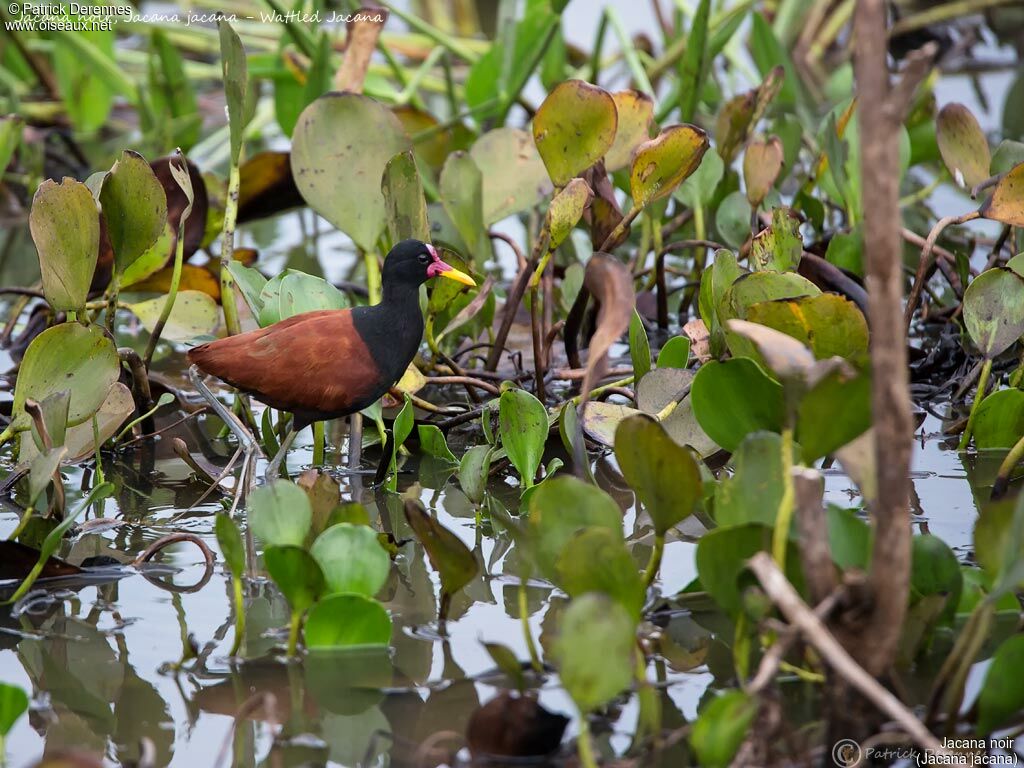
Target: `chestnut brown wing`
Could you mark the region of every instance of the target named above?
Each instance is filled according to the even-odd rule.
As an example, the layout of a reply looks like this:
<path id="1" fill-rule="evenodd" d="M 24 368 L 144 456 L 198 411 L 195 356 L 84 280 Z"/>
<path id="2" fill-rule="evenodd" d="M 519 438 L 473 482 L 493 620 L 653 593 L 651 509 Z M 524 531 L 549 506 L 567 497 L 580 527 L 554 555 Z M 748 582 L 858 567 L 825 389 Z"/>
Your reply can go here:
<path id="1" fill-rule="evenodd" d="M 271 406 L 282 410 L 343 415 L 383 385 L 381 373 L 370 351 L 356 329 L 350 310 L 324 310 L 300 314 L 261 329 L 221 339 L 192 349 L 188 354 L 188 360 L 205 372 L 215 376 Z"/>

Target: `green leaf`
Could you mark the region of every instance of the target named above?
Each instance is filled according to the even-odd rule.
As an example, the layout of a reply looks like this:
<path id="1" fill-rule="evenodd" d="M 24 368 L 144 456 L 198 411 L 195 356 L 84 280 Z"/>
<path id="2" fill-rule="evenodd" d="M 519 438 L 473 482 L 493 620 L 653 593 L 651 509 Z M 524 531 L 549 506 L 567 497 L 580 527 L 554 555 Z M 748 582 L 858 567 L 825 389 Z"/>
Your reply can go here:
<path id="1" fill-rule="evenodd" d="M 147 251 L 160 237 L 167 219 L 167 198 L 164 190 L 149 164 L 136 152 L 125 150 L 103 180 L 99 197 L 110 243 L 114 254 L 116 272 L 121 273 Z"/>
<path id="2" fill-rule="evenodd" d="M 742 275 L 735 280 L 724 296 L 723 301 L 724 307 L 719 308 L 719 319 L 723 321 L 730 318 L 748 319 L 747 314 L 749 307 L 760 302 L 820 295 L 821 291 L 810 281 L 798 274 L 791 272 L 774 272 L 762 271 Z"/>
<path id="3" fill-rule="evenodd" d="M 631 360 L 634 372 L 634 382 L 638 384 L 643 377 L 651 368 L 651 356 L 650 345 L 643 322 L 635 308 L 634 309 L 629 328 L 629 344 Z"/>
<path id="4" fill-rule="evenodd" d="M 557 563 L 565 546 L 576 532 L 585 528 L 600 527 L 616 532 L 618 537 L 622 538 L 622 513 L 615 501 L 601 489 L 571 476 L 558 475 L 540 484 L 529 498 L 529 514 L 526 527 L 531 543 L 530 551 L 539 568 L 549 578 L 557 578 Z"/>
<path id="5" fill-rule="evenodd" d="M 534 116 L 533 125 L 534 142 L 548 172 L 556 187 L 563 187 L 574 177 L 602 158 L 613 144 L 617 128 L 617 113 L 613 97 L 603 89 L 579 80 L 569 80 L 562 83 L 549 93 Z"/>
<path id="6" fill-rule="evenodd" d="M 263 556 L 265 565 L 269 574 L 288 602 L 293 613 L 302 614 L 312 606 L 324 592 L 325 586 L 324 578 L 319 566 L 310 554 L 299 546 L 271 546 L 266 549 Z"/>
<path id="7" fill-rule="evenodd" d="M 479 569 L 475 556 L 461 540 L 427 512 L 419 501 L 406 500 L 404 506 L 405 515 L 407 520 L 426 551 L 430 561 L 440 578 L 443 594 L 450 596 L 467 585 L 476 575 Z"/>
<path id="8" fill-rule="evenodd" d="M 605 167 L 608 172 L 616 171 L 629 165 L 635 148 L 649 139 L 654 117 L 654 104 L 650 95 L 634 90 L 626 90 L 612 93 L 617 113 L 617 126 L 615 138 L 612 146 L 605 155 Z"/>
<path id="9" fill-rule="evenodd" d="M 0 169 L 6 170 L 22 139 L 22 132 L 24 125 L 24 118 L 16 115 L 10 115 L 0 119 Z"/>
<path id="10" fill-rule="evenodd" d="M 539 203 L 542 198 L 551 192 L 551 183 L 544 165 L 529 133 L 519 128 L 501 127 L 483 134 L 470 149 L 470 155 L 482 173 L 482 198 L 484 222 L 489 225 L 516 213 L 530 209 Z"/>
<path id="11" fill-rule="evenodd" d="M 720 526 L 734 526 L 750 523 L 761 523 L 768 526 L 773 526 L 784 490 L 781 435 L 771 432 L 752 432 L 745 437 L 732 457 L 733 474 L 722 478 L 715 492 L 714 512 L 715 520 Z"/>
<path id="12" fill-rule="evenodd" d="M 757 363 L 747 358 L 735 358 L 723 362 L 711 361 L 699 369 L 690 388 L 694 413 L 700 426 L 714 442 L 729 451 L 735 451 L 746 434 L 761 430 L 780 432 L 784 421 L 784 403 L 781 385 L 768 377 Z"/>
<path id="13" fill-rule="evenodd" d="M 1019 683 L 1024 664 L 1024 635 L 1014 635 L 1003 642 L 996 651 L 986 673 L 984 682 L 979 692 L 977 732 L 978 736 L 986 736 L 1009 723 L 1010 719 L 1024 708 L 1024 688 Z"/>
<path id="14" fill-rule="evenodd" d="M 85 134 L 94 133 L 106 124 L 114 101 L 116 90 L 104 75 L 104 67 L 90 65 L 75 48 L 87 47 L 92 55 L 104 61 L 107 67 L 115 67 L 115 35 L 113 30 L 103 30 L 77 30 L 73 32 L 79 45 L 74 47 L 66 45 L 55 46 L 52 52 L 53 60 L 53 71 L 61 97 L 63 106 L 75 128 Z"/>
<path id="15" fill-rule="evenodd" d="M 439 182 L 440 199 L 445 209 L 465 243 L 469 247 L 474 260 L 481 264 L 489 257 L 488 240 L 484 223 L 482 200 L 483 175 L 470 154 L 463 151 L 457 151 L 449 155 L 442 169 Z"/>
<path id="16" fill-rule="evenodd" d="M 630 178 L 630 191 L 635 207 L 642 208 L 669 195 L 689 176 L 696 170 L 709 146 L 708 136 L 703 130 L 693 125 L 686 124 L 666 127 L 657 137 L 638 146 L 633 155 Z"/>
<path id="17" fill-rule="evenodd" d="M 482 503 L 486 490 L 491 460 L 494 449 L 489 445 L 477 445 L 466 450 L 459 464 L 458 475 L 459 484 L 466 496 L 475 504 Z"/>
<path id="18" fill-rule="evenodd" d="M 232 261 L 227 267 L 236 285 L 240 290 L 253 316 L 258 317 L 261 312 L 263 305 L 261 294 L 268 281 L 257 269 L 247 267 L 236 261 Z"/>
<path id="19" fill-rule="evenodd" d="M 680 65 L 679 80 L 679 97 L 680 119 L 687 123 L 693 119 L 709 68 L 708 41 L 708 31 L 711 0 L 700 0 L 696 9 L 686 42 L 686 49 Z"/>
<path id="20" fill-rule="evenodd" d="M 150 96 L 156 112 L 155 119 L 167 121 L 166 125 L 157 126 L 158 134 L 167 136 L 174 146 L 180 146 L 185 152 L 199 140 L 203 117 L 199 116 L 195 92 L 187 79 L 183 58 L 164 31 L 158 28 L 153 30 L 151 37 L 152 51 L 149 62 Z"/>
<path id="21" fill-rule="evenodd" d="M 520 476 L 524 488 L 532 487 L 542 458 L 549 428 L 547 412 L 543 404 L 531 394 L 522 389 L 509 389 L 502 393 L 499 403 L 499 428 L 501 443 Z"/>
<path id="22" fill-rule="evenodd" d="M 207 294 L 196 290 L 182 290 L 176 295 L 174 304 L 162 332 L 161 339 L 174 342 L 188 342 L 198 337 L 213 335 L 220 323 L 220 313 L 216 301 Z M 167 298 L 163 296 L 127 305 L 128 309 L 138 318 L 147 331 L 153 332 L 162 314 Z"/>
<path id="23" fill-rule="evenodd" d="M 110 339 L 98 325 L 84 326 L 75 323 L 64 323 L 45 330 L 33 340 L 26 351 L 18 373 L 12 409 L 12 425 L 18 428 L 30 426 L 30 419 L 23 409 L 26 398 L 41 402 L 58 391 L 69 390 L 71 394 L 67 420 L 67 426 L 75 426 L 89 420 L 98 411 L 119 375 L 120 365 L 116 348 Z"/>
<path id="24" fill-rule="evenodd" d="M 278 480 L 270 485 L 260 487 L 253 492 L 249 504 L 249 523 L 256 536 L 268 546 L 302 546 L 310 529 L 312 521 L 312 510 L 307 494 L 297 485 L 285 480 Z"/>
<path id="25" fill-rule="evenodd" d="M 562 616 L 552 655 L 557 659 L 561 681 L 581 713 L 588 713 L 607 703 L 630 684 L 632 677 L 636 625 L 625 608 L 602 594 L 588 593 L 574 599 Z"/>
<path id="26" fill-rule="evenodd" d="M 674 193 L 674 197 L 693 208 L 710 206 L 714 201 L 717 190 L 724 173 L 724 164 L 721 157 L 716 149 L 712 147 L 706 152 L 699 166 L 677 189 Z M 749 234 L 750 218 L 748 205 L 747 217 L 744 226 L 743 240 Z"/>
<path id="27" fill-rule="evenodd" d="M 8 734 L 16 721 L 28 710 L 29 700 L 25 691 L 16 685 L 0 682 L 0 739 Z"/>
<path id="28" fill-rule="evenodd" d="M 972 188 L 988 178 L 991 161 L 990 150 L 986 136 L 977 120 L 967 107 L 958 103 L 945 104 L 936 118 L 936 139 L 943 161 L 957 185 L 968 189 Z"/>
<path id="29" fill-rule="evenodd" d="M 346 295 L 322 278 L 289 269 L 264 284 L 258 298 L 260 308 L 258 316 L 259 324 L 263 327 L 304 312 L 331 309 L 344 309 L 350 305 Z"/>
<path id="30" fill-rule="evenodd" d="M 956 556 L 946 543 L 936 536 L 929 534 L 913 536 L 912 544 L 911 595 L 914 600 L 933 595 L 946 596 L 945 618 L 951 621 L 954 617 L 962 589 L 962 577 L 959 563 Z"/>
<path id="31" fill-rule="evenodd" d="M 666 342 L 659 352 L 656 364 L 658 368 L 666 368 L 687 369 L 689 362 L 691 343 L 689 336 L 682 335 L 673 337 Z"/>
<path id="32" fill-rule="evenodd" d="M 449 448 L 446 442 L 444 434 L 435 424 L 421 424 L 417 426 L 420 446 L 424 453 L 452 464 L 458 464 L 459 462 Z"/>
<path id="33" fill-rule="evenodd" d="M 382 181 L 382 191 L 386 207 L 388 232 L 392 246 L 403 240 L 411 238 L 426 242 L 430 240 L 430 226 L 428 221 L 424 194 L 418 170 L 411 149 L 393 156 L 386 165 Z"/>
<path id="34" fill-rule="evenodd" d="M 800 222 L 785 208 L 774 208 L 772 212 L 772 224 L 752 239 L 750 264 L 755 271 L 766 271 L 784 272 L 795 268 L 801 260 L 803 251 L 803 243 L 799 233 Z"/>
<path id="35" fill-rule="evenodd" d="M 336 593 L 352 593 L 372 597 L 378 593 L 387 580 L 391 565 L 390 558 L 379 542 L 376 532 L 367 526 L 342 523 L 332 526 L 319 535 L 309 551 L 319 564 L 329 591 Z"/>
<path id="36" fill-rule="evenodd" d="M 976 410 L 974 430 L 974 441 L 978 450 L 1006 449 L 1012 448 L 1024 433 L 1024 391 L 1013 388 L 994 392 L 985 397 Z"/>
<path id="37" fill-rule="evenodd" d="M 732 690 L 719 695 L 703 708 L 693 726 L 690 741 L 696 753 L 699 764 L 711 768 L 724 768 L 731 764 L 757 714 L 758 706 L 755 698 L 740 690 Z M 759 14 L 755 14 L 755 18 L 760 18 Z"/>
<path id="38" fill-rule="evenodd" d="M 325 94 L 307 107 L 300 116 L 294 131 L 291 161 L 297 187 L 309 206 L 354 240 L 363 251 L 375 252 L 378 238 L 385 229 L 387 214 L 381 183 L 388 162 L 396 155 L 410 148 L 410 143 L 399 121 L 391 111 L 369 97 L 349 92 Z"/>
<path id="39" fill-rule="evenodd" d="M 816 460 L 832 453 L 864 433 L 871 425 L 871 396 L 870 375 L 866 373 L 854 373 L 840 367 L 828 373 L 800 397 L 797 413 L 796 437 L 801 447 L 804 462 L 809 464 Z"/>
<path id="40" fill-rule="evenodd" d="M 750 45 L 750 50 L 758 70 L 762 77 L 766 77 L 777 65 L 782 64 L 785 74 L 777 97 L 780 107 L 791 107 L 796 104 L 798 93 L 797 79 L 794 66 L 787 52 L 774 34 L 771 26 L 760 12 L 751 13 L 752 23 Z"/>
<path id="41" fill-rule="evenodd" d="M 964 324 L 971 339 L 986 358 L 991 359 L 1002 353 L 1024 333 L 1024 277 L 1007 268 L 993 268 L 982 273 L 969 284 L 964 294 L 963 305 Z"/>
<path id="42" fill-rule="evenodd" d="M 815 296 L 756 303 L 748 307 L 746 314 L 749 321 L 764 325 L 786 334 L 810 347 L 816 359 L 822 360 L 835 356 L 856 359 L 868 354 L 868 332 L 866 320 L 855 304 L 836 294 L 822 294 Z"/>
<path id="43" fill-rule="evenodd" d="M 310 649 L 353 648 L 369 646 L 388 646 L 391 640 L 392 624 L 390 615 L 378 601 L 360 594 L 334 594 L 320 600 L 310 611 L 305 624 L 304 635 L 306 647 Z"/>
<path id="44" fill-rule="evenodd" d="M 719 204 L 715 214 L 715 226 L 723 242 L 733 248 L 738 249 L 744 244 L 750 234 L 751 208 L 746 196 L 742 191 L 736 190 L 727 195 Z"/>
<path id="45" fill-rule="evenodd" d="M 1024 582 L 1024 495 L 1014 499 L 1008 499 L 993 503 L 983 508 L 974 526 L 974 554 L 977 561 L 994 583 L 990 599 L 997 599 L 1007 592 L 1019 589 Z"/>
<path id="46" fill-rule="evenodd" d="M 574 599 L 588 593 L 601 593 L 611 598 L 628 611 L 634 622 L 640 619 L 646 592 L 643 580 L 621 536 L 608 529 L 599 527 L 579 529 L 568 541 L 563 549 L 556 566 L 558 576 L 556 584 Z"/>
<path id="47" fill-rule="evenodd" d="M 227 565 L 233 576 L 240 578 L 245 573 L 245 550 L 242 538 L 237 526 L 227 513 L 217 513 L 215 523 L 215 532 L 218 544 Z"/>
<path id="48" fill-rule="evenodd" d="M 583 179 L 574 178 L 562 189 L 553 198 L 547 212 L 547 222 L 550 235 L 548 249 L 552 251 L 564 242 L 581 218 L 593 195 L 592 191 L 587 183 Z"/>
<path id="49" fill-rule="evenodd" d="M 224 85 L 228 117 L 231 159 L 233 164 L 238 165 L 242 146 L 246 116 L 248 77 L 246 56 L 242 43 L 226 18 L 219 18 L 218 24 L 222 69 L 222 77 Z"/>
<path id="50" fill-rule="evenodd" d="M 43 291 L 47 300 L 55 310 L 83 310 L 98 258 L 100 230 L 99 215 L 95 199 L 85 184 L 66 177 L 60 184 L 48 179 L 39 186 L 33 198 L 29 219 L 30 231 L 39 256 Z"/>
<path id="51" fill-rule="evenodd" d="M 742 525 L 717 528 L 707 533 L 699 539 L 696 552 L 696 563 L 701 585 L 729 615 L 738 615 L 744 606 L 739 582 L 741 574 L 745 573 L 747 560 L 758 552 L 769 551 L 771 547 L 772 529 L 762 524 L 750 523 Z"/>
<path id="52" fill-rule="evenodd" d="M 615 455 L 624 476 L 651 518 L 657 535 L 661 536 L 692 513 L 702 495 L 703 486 L 700 471 L 689 450 L 674 442 L 659 423 L 650 417 L 637 415 L 627 418 L 619 424 L 615 434 Z"/>

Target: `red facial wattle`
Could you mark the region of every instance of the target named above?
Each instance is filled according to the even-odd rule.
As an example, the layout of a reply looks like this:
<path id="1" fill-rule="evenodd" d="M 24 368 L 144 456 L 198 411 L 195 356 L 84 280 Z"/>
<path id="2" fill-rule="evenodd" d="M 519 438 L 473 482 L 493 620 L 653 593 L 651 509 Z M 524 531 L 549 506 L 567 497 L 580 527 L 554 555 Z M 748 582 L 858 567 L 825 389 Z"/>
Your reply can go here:
<path id="1" fill-rule="evenodd" d="M 433 261 L 427 266 L 427 277 L 432 278 L 440 276 L 471 286 L 477 285 L 470 276 L 446 263 L 442 261 L 435 248 L 431 245 L 427 243 L 426 248 Z"/>

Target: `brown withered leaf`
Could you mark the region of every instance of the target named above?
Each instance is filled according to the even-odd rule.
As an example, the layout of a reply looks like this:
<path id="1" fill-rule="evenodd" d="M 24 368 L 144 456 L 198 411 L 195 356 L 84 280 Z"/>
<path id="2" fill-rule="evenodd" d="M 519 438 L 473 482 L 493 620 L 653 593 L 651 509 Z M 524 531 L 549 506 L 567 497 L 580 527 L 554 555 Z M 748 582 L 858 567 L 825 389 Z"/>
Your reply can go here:
<path id="1" fill-rule="evenodd" d="M 243 163 L 239 171 L 240 177 L 238 212 L 238 223 L 264 218 L 305 203 L 295 184 L 291 169 L 289 152 L 266 151 L 254 154 Z"/>

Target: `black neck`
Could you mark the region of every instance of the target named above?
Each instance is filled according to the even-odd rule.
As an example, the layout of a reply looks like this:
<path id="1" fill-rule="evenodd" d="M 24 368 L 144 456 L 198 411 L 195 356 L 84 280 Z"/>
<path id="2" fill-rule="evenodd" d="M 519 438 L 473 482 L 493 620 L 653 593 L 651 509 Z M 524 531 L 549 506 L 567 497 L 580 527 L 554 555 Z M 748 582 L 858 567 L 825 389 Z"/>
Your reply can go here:
<path id="1" fill-rule="evenodd" d="M 419 304 L 419 286 L 398 285 L 385 285 L 381 303 L 375 306 L 358 308 L 354 311 L 353 316 L 357 330 L 370 349 L 374 350 L 376 362 L 390 384 L 399 379 L 413 359 L 421 344 L 424 330 L 423 316 Z"/>

